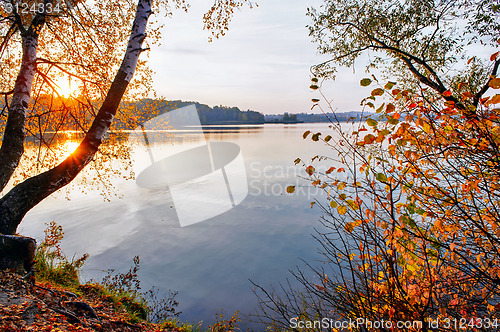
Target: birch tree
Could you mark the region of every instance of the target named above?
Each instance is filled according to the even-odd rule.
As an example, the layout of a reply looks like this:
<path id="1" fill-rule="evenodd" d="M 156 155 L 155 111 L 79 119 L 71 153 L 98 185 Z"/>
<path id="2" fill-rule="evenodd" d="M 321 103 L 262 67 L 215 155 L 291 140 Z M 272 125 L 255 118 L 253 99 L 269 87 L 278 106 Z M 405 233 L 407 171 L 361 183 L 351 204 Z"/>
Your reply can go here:
<path id="1" fill-rule="evenodd" d="M 19 224 L 28 211 L 51 194 L 70 183 L 95 157 L 120 107 L 120 103 L 125 96 L 130 96 L 145 87 L 150 88 L 150 71 L 140 57 L 150 44 L 160 39 L 160 22 L 147 23 L 153 12 L 171 13 L 171 6 L 187 10 L 188 4 L 183 0 L 165 1 L 139 0 L 136 6 L 128 0 L 99 2 L 72 0 L 17 1 L 0 1 L 0 32 L 2 36 L 0 46 L 1 88 L 4 101 L 1 117 L 5 119 L 3 128 L 3 138 L 0 150 L 0 191 L 6 189 L 25 152 L 26 134 L 33 134 L 29 127 L 30 118 L 37 117 L 40 126 L 40 114 L 35 114 L 33 105 L 40 95 L 33 96 L 33 91 L 57 93 L 55 76 L 63 74 L 80 81 L 83 98 L 77 102 L 89 108 L 87 116 L 93 118 L 88 126 L 83 125 L 84 138 L 74 152 L 57 165 L 17 184 L 0 198 L 0 234 L 14 234 Z M 217 0 L 204 17 L 205 26 L 216 37 L 224 34 L 235 9 L 245 4 L 248 0 Z M 124 48 L 125 54 L 119 57 Z"/>

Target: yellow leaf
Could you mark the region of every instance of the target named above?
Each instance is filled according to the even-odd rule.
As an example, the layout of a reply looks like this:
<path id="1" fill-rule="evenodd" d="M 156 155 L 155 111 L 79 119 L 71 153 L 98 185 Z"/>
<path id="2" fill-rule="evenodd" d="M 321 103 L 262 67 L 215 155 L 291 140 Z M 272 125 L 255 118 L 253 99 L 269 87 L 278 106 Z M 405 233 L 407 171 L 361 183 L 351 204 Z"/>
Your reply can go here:
<path id="1" fill-rule="evenodd" d="M 351 233 L 354 229 L 354 228 L 356 225 L 352 222 L 348 223 L 345 226 L 345 230 L 349 233 Z"/>
<path id="2" fill-rule="evenodd" d="M 346 206 L 342 205 L 341 205 L 339 206 L 338 206 L 337 210 L 340 215 L 342 215 L 346 214 L 347 210 Z"/>

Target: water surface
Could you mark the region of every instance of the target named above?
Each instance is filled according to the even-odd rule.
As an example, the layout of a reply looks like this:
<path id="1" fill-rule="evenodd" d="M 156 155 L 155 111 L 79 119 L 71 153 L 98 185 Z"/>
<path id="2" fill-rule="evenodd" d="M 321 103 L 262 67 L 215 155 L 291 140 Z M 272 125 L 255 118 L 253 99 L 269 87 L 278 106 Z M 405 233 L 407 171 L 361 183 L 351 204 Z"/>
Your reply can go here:
<path id="1" fill-rule="evenodd" d="M 45 223 L 55 221 L 63 226 L 65 237 L 62 247 L 69 256 L 89 253 L 90 257 L 82 271 L 83 279 L 102 278 L 105 269 L 111 268 L 125 273 L 132 264 L 132 258 L 137 254 L 141 260 L 139 273 L 144 291 L 154 286 L 163 290 L 171 289 L 179 292 L 177 299 L 180 303 L 181 320 L 210 323 L 221 308 L 228 317 L 237 309 L 243 314 L 253 314 L 257 300 L 252 291 L 250 280 L 265 286 L 276 285 L 289 277 L 288 270 L 304 265 L 299 258 L 309 261 L 318 259 L 317 244 L 311 235 L 319 224 L 321 212 L 309 204 L 316 199 L 326 199 L 318 190 L 300 177 L 307 177 L 306 173 L 293 162 L 298 157 L 307 160 L 320 153 L 334 153 L 320 143 L 302 139 L 303 132 L 309 129 L 326 133 L 330 130 L 326 124 L 267 124 L 258 126 L 241 126 L 204 128 L 206 141 L 233 142 L 240 146 L 245 165 L 248 185 L 248 195 L 242 203 L 224 213 L 205 221 L 185 227 L 180 227 L 172 200 L 167 188 L 140 188 L 131 180 L 115 181 L 114 185 L 122 198 L 114 198 L 107 202 L 97 193 L 80 194 L 78 186 L 73 188 L 70 202 L 64 198 L 65 194 L 57 194 L 41 203 L 28 214 L 19 229 L 20 233 L 42 240 Z M 176 134 L 176 144 L 191 144 L 198 133 Z M 287 185 L 297 185 L 296 194 L 286 194 Z M 259 325 L 244 323 L 258 330 L 264 330 Z"/>

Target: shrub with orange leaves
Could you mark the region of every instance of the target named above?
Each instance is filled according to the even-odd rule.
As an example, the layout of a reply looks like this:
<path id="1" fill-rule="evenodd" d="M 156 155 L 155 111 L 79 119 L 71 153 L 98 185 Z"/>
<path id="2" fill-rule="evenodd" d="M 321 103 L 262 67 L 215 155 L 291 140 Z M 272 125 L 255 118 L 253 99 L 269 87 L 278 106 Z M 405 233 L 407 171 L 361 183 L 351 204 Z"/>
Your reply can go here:
<path id="1" fill-rule="evenodd" d="M 324 257 L 323 266 L 307 265 L 314 273 L 314 278 L 301 271 L 292 273 L 303 288 L 283 287 L 283 293 L 269 292 L 260 287 L 262 316 L 272 326 L 290 330 L 290 317 L 304 317 L 309 320 L 320 320 L 389 322 L 393 330 L 419 331 L 428 329 L 433 322 L 442 322 L 432 330 L 497 329 L 499 316 L 497 309 L 500 303 L 500 171 L 500 79 L 496 77 L 499 64 L 496 53 L 491 56 L 491 74 L 477 91 L 463 83 L 438 95 L 434 91 L 405 89 L 394 82 L 381 83 L 374 76 L 361 80 L 361 86 L 377 85 L 363 104 L 377 111 L 368 115 L 365 121 L 350 126 L 332 121 L 333 139 L 318 139 L 335 151 L 336 158 L 328 155 L 333 165 L 328 172 L 309 172 L 312 182 L 327 193 L 327 202 L 316 202 L 326 215 L 322 220 L 323 229 L 317 235 Z M 355 331 L 374 330 L 364 325 L 354 325 L 347 329 Z M 415 325 L 396 328 L 398 323 L 412 321 Z M 341 167 L 345 169 L 341 177 L 330 170 Z M 381 99 L 381 106 L 374 106 Z"/>

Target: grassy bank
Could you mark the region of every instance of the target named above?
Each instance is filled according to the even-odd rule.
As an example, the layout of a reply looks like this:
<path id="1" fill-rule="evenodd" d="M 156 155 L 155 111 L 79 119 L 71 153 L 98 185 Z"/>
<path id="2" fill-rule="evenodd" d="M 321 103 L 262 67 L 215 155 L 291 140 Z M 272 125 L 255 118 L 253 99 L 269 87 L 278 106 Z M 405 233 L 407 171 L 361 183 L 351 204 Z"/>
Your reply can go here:
<path id="1" fill-rule="evenodd" d="M 135 257 L 129 271 L 125 273 L 116 273 L 112 270 L 100 281 L 80 282 L 79 271 L 89 255 L 69 258 L 61 251 L 60 244 L 64 235 L 62 227 L 52 221 L 45 231 L 45 239 L 37 248 L 35 269 L 24 277 L 5 271 L 0 271 L 0 330 L 5 331 L 177 331 L 182 332 L 195 331 L 220 332 L 237 330 L 239 319 L 237 312 L 227 320 L 221 315 L 216 315 L 216 322 L 206 328 L 202 328 L 202 323 L 186 323 L 179 320 L 178 303 L 175 299 L 176 291 L 161 295 L 156 288 L 145 292 L 141 290 L 138 274 L 140 263 L 139 257 Z"/>

